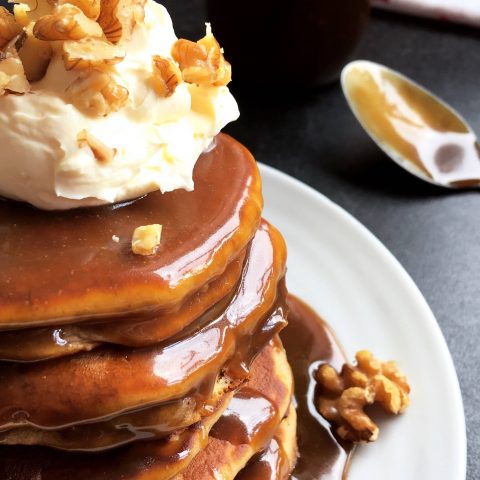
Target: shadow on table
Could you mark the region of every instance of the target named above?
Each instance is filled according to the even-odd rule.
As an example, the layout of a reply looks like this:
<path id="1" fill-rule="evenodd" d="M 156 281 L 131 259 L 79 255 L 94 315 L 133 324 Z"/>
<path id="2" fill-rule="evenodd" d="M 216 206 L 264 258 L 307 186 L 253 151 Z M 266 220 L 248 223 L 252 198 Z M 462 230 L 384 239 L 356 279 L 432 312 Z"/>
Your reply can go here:
<path id="1" fill-rule="evenodd" d="M 374 155 L 364 156 L 359 156 L 356 163 L 350 162 L 342 168 L 338 168 L 330 170 L 331 173 L 352 185 L 356 185 L 363 189 L 380 192 L 383 194 L 400 198 L 414 198 L 443 197 L 453 195 L 460 195 L 478 190 L 474 188 L 460 190 L 450 189 L 436 186 L 423 181 L 410 174 L 397 165 L 381 152 L 374 152 Z"/>

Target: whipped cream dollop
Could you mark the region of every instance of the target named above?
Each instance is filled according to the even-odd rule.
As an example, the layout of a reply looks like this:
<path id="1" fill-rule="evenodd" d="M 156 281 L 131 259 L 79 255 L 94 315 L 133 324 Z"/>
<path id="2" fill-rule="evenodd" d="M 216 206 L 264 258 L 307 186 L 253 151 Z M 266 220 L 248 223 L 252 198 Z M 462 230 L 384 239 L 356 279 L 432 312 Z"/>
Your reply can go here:
<path id="1" fill-rule="evenodd" d="M 170 17 L 165 8 L 151 0 L 147 0 L 145 7 L 145 20 L 136 25 L 129 40 L 123 46 L 125 53 L 123 60 L 110 68 L 117 83 L 128 90 L 129 96 L 125 106 L 104 116 L 91 116 L 84 113 L 70 102 L 65 92 L 82 73 L 65 69 L 61 50 L 56 48 L 45 75 L 40 81 L 32 84 L 30 92 L 22 95 L 11 94 L 0 96 L 0 196 L 28 202 L 41 209 L 64 209 L 113 203 L 135 198 L 156 190 L 166 192 L 181 188 L 191 191 L 194 187 L 192 176 L 194 166 L 201 153 L 211 148 L 214 138 L 226 124 L 238 118 L 239 114 L 237 105 L 227 86 L 201 86 L 181 81 L 171 96 L 162 99 L 151 86 L 153 54 L 171 58 L 172 47 L 177 40 Z M 88 144 L 77 141 L 81 131 L 86 131 L 115 154 L 110 161 L 99 161 Z"/>

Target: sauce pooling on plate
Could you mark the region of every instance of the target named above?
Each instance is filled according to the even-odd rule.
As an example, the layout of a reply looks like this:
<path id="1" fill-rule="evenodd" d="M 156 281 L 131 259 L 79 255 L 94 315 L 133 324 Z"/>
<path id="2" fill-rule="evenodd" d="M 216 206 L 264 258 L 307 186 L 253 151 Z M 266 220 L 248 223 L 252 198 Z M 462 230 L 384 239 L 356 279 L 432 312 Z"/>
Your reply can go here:
<path id="1" fill-rule="evenodd" d="M 321 363 L 330 363 L 335 369 L 340 370 L 342 366 L 347 360 L 336 338 L 328 326 L 313 310 L 300 300 L 290 294 L 288 298 L 289 314 L 288 318 L 289 324 L 281 333 L 281 338 L 285 348 L 289 362 L 293 370 L 295 385 L 295 397 L 298 421 L 297 428 L 299 455 L 298 461 L 292 476 L 293 480 L 338 480 L 345 478 L 352 452 L 352 446 L 348 444 L 341 444 L 332 433 L 329 424 L 320 416 L 315 407 L 315 396 L 316 382 L 313 374 Z"/>

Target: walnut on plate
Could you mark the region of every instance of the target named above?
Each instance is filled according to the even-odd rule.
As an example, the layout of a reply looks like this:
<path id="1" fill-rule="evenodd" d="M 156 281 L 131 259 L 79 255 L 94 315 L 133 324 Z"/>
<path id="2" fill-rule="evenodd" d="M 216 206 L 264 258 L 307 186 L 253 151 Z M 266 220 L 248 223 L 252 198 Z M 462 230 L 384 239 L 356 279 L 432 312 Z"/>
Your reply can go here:
<path id="1" fill-rule="evenodd" d="M 175 92 L 176 88 L 182 81 L 182 75 L 177 65 L 170 59 L 156 55 L 152 59 L 153 81 L 153 85 L 155 90 L 160 97 L 169 97 Z"/>
<path id="2" fill-rule="evenodd" d="M 180 39 L 176 41 L 172 49 L 172 55 L 175 61 L 179 64 L 184 82 L 205 86 L 218 86 L 227 85 L 231 79 L 231 65 L 225 60 L 222 49 L 208 27 L 206 35 L 196 43 L 185 39 Z"/>
<path id="3" fill-rule="evenodd" d="M 33 29 L 33 33 L 38 39 L 50 41 L 63 40 L 79 40 L 86 37 L 103 37 L 103 32 L 101 26 L 95 21 L 87 17 L 81 9 L 74 5 L 67 3 L 56 7 L 52 14 L 46 15 L 40 18 L 36 21 Z"/>
<path id="4" fill-rule="evenodd" d="M 317 407 L 321 415 L 335 426 L 337 434 L 341 439 L 357 443 L 375 441 L 378 437 L 379 431 L 378 427 L 364 411 L 364 407 L 376 403 L 380 404 L 385 411 L 392 414 L 402 413 L 409 406 L 409 395 L 410 389 L 405 376 L 399 372 L 394 362 L 380 362 L 369 351 L 363 350 L 356 353 L 357 367 L 345 363 L 340 374 L 328 364 L 321 365 L 315 374 L 320 393 L 317 402 Z"/>
<path id="5" fill-rule="evenodd" d="M 71 103 L 84 113 L 91 116 L 105 116 L 113 111 L 117 111 L 127 103 L 129 94 L 126 88 L 118 84 L 112 75 L 106 72 L 94 69 L 88 70 L 78 78 L 67 88 L 66 93 Z"/>
<path id="6" fill-rule="evenodd" d="M 89 37 L 76 41 L 71 40 L 63 42 L 63 59 L 66 70 L 84 70 L 90 68 L 102 69 L 118 63 L 125 57 L 125 50 L 120 47 L 100 38 L 94 38 Z"/>

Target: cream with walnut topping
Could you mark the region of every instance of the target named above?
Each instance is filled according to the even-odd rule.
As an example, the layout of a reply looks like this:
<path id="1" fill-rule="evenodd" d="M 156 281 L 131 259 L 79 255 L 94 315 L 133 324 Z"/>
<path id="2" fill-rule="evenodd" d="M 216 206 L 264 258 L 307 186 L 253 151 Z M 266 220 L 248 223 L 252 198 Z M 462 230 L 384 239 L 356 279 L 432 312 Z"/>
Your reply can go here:
<path id="1" fill-rule="evenodd" d="M 325 364 L 320 366 L 316 373 L 316 378 L 320 388 L 320 394 L 317 401 L 318 409 L 322 416 L 335 426 L 337 435 L 341 438 L 355 443 L 376 441 L 380 429 L 364 411 L 364 407 L 376 403 L 380 404 L 385 411 L 392 414 L 402 413 L 409 406 L 409 396 L 410 388 L 404 375 L 399 372 L 394 362 L 381 363 L 367 350 L 356 353 L 357 367 L 345 363 L 340 374 L 329 365 Z"/>
<path id="2" fill-rule="evenodd" d="M 158 189 L 164 192 L 178 188 L 193 189 L 192 173 L 195 162 L 224 125 L 238 117 L 238 108 L 226 85 L 230 79 L 230 67 L 211 32 L 198 42 L 193 56 L 184 52 L 185 40 L 177 41 L 168 15 L 164 8 L 150 0 L 26 0 L 15 5 L 14 16 L 3 9 L 0 13 L 0 42 L 7 42 L 0 53 L 0 121 L 7 126 L 0 131 L 0 141 L 5 147 L 0 154 L 0 195 L 29 202 L 40 208 L 61 209 L 110 203 L 130 199 Z M 113 161 L 99 163 L 91 149 L 80 147 L 75 137 L 82 129 L 116 152 Z"/>
<path id="3" fill-rule="evenodd" d="M 17 9 L 17 19 L 4 8 L 0 9 L 0 48 L 4 47 L 14 38 L 23 32 L 25 39 L 32 36 L 45 43 L 62 41 L 62 56 L 66 70 L 88 70 L 96 69 L 107 70 L 124 59 L 126 52 L 119 45 L 129 40 L 136 25 L 144 21 L 144 12 L 145 0 L 72 0 L 68 2 L 63 0 L 37 0 L 41 2 L 34 8 L 49 13 L 39 16 L 33 21 L 28 20 L 28 10 Z M 231 65 L 224 59 L 223 52 L 207 24 L 207 34 L 196 43 L 185 39 L 176 40 L 171 50 L 172 59 L 158 55 L 152 56 L 152 75 L 154 88 L 161 97 L 167 97 L 173 94 L 179 83 L 183 80 L 188 83 L 206 86 L 225 86 L 231 81 Z M 95 115 L 106 115 L 105 110 L 86 109 L 79 105 L 81 109 Z M 110 111 L 117 109 L 123 105 L 110 105 Z"/>

